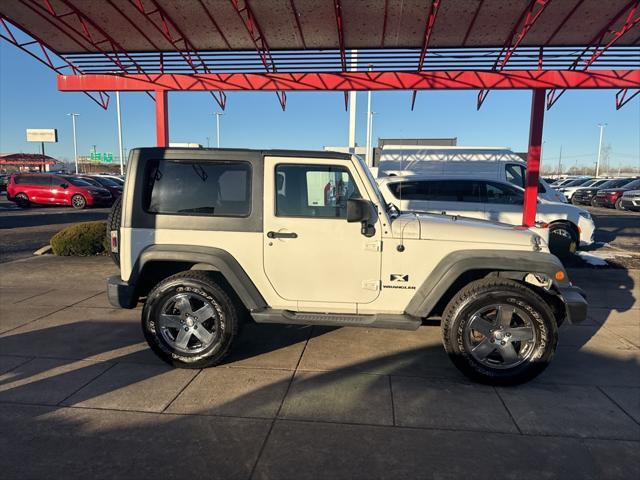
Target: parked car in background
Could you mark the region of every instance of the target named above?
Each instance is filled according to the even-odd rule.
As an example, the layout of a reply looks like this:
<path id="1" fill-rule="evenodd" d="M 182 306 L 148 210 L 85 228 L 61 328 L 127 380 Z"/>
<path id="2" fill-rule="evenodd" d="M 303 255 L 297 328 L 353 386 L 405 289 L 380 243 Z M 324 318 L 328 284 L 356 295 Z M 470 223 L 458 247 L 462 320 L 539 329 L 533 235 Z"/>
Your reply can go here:
<path id="1" fill-rule="evenodd" d="M 556 181 L 551 184 L 552 187 L 557 189 L 561 187 L 568 186 L 568 184 L 573 182 L 577 180 L 588 179 L 592 178 L 588 176 L 568 176 L 556 180 Z"/>
<path id="2" fill-rule="evenodd" d="M 122 196 L 123 186 L 110 177 L 102 176 L 82 175 L 78 178 L 81 178 L 95 186 L 101 187 L 106 189 L 110 192 L 114 199 Z"/>
<path id="3" fill-rule="evenodd" d="M 616 178 L 603 183 L 596 187 L 587 187 L 576 191 L 572 198 L 572 203 L 575 205 L 580 205 L 582 204 L 596 206 L 592 203 L 598 191 L 603 189 L 616 188 L 620 188 L 634 180 L 634 178 Z"/>
<path id="4" fill-rule="evenodd" d="M 593 179 L 590 177 L 584 177 L 582 178 L 575 179 L 559 187 L 556 187 L 557 191 L 561 192 L 567 199 L 567 201 L 570 201 L 569 197 L 566 194 L 567 189 L 574 187 L 578 187 L 587 183 Z"/>
<path id="5" fill-rule="evenodd" d="M 380 156 L 377 176 L 382 177 L 396 175 L 396 176 L 419 175 L 438 177 L 448 176 L 452 177 L 473 178 L 502 181 L 524 188 L 525 184 L 526 162 L 512 151 L 503 147 L 437 147 L 411 146 L 394 146 L 383 147 Z M 545 180 L 540 178 L 538 196 L 547 200 L 558 202 L 567 202 L 565 196 L 547 184 Z"/>
<path id="6" fill-rule="evenodd" d="M 592 206 L 595 206 L 611 208 L 616 208 L 620 210 L 624 209 L 621 203 L 622 194 L 626 191 L 635 190 L 640 188 L 640 178 L 632 181 L 628 182 L 621 186 L 610 188 L 602 189 L 598 191 L 592 201 Z"/>
<path id="7" fill-rule="evenodd" d="M 640 189 L 633 190 L 629 190 L 624 192 L 621 197 L 619 203 L 622 209 L 627 210 L 636 211 L 640 211 Z"/>
<path id="8" fill-rule="evenodd" d="M 7 199 L 14 202 L 21 207 L 26 208 L 33 204 L 46 205 L 70 205 L 77 209 L 81 209 L 90 206 L 110 206 L 113 202 L 113 198 L 108 190 L 94 185 L 80 178 L 66 175 L 36 174 L 14 174 L 10 178 L 7 188 Z"/>
<path id="9" fill-rule="evenodd" d="M 570 186 L 560 187 L 558 190 L 562 192 L 565 196 L 569 202 L 573 203 L 573 197 L 575 193 L 579 190 L 590 187 L 593 188 L 597 187 L 612 179 L 610 178 L 600 178 L 596 179 L 594 178 L 575 186 Z"/>
<path id="10" fill-rule="evenodd" d="M 438 213 L 481 219 L 514 225 L 521 225 L 524 199 L 524 189 L 507 183 L 494 180 L 485 180 L 454 178 L 437 178 L 417 176 L 409 177 L 388 177 L 379 181 L 380 188 L 386 201 L 395 205 L 402 211 Z M 536 217 L 536 221 L 549 224 L 549 247 L 552 253 L 561 256 L 574 251 L 581 245 L 588 245 L 592 243 L 595 226 L 589 212 L 573 205 L 539 199 Z"/>
<path id="11" fill-rule="evenodd" d="M 122 186 L 124 186 L 125 176 L 106 174 L 95 174 L 97 175 L 93 175 L 93 176 L 110 179 Z"/>
<path id="12" fill-rule="evenodd" d="M 9 180 L 9 175 L 7 174 L 0 174 L 0 192 L 6 191 L 8 182 Z"/>

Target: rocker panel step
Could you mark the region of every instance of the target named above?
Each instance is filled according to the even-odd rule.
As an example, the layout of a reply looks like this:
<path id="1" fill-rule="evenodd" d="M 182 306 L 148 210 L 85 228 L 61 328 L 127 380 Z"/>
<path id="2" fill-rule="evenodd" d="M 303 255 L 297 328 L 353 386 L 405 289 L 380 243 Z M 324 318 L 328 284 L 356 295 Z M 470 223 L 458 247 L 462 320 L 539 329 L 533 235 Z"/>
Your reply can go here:
<path id="1" fill-rule="evenodd" d="M 393 315 L 389 314 L 363 315 L 335 314 L 329 314 L 310 312 L 297 312 L 286 310 L 267 309 L 259 312 L 252 312 L 251 315 L 257 323 L 276 323 L 306 325 L 341 326 L 359 326 L 377 328 L 409 330 L 415 330 L 423 323 L 420 318 L 404 314 Z"/>

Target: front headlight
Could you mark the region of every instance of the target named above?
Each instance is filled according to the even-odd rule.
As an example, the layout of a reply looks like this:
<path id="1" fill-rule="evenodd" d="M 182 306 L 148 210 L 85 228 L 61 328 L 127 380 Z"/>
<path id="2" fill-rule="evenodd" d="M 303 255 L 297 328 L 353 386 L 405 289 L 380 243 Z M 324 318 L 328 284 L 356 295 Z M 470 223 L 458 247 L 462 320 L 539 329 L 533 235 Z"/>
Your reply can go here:
<path id="1" fill-rule="evenodd" d="M 586 219 L 591 220 L 592 218 L 589 212 L 585 211 L 580 211 L 578 215 Z"/>

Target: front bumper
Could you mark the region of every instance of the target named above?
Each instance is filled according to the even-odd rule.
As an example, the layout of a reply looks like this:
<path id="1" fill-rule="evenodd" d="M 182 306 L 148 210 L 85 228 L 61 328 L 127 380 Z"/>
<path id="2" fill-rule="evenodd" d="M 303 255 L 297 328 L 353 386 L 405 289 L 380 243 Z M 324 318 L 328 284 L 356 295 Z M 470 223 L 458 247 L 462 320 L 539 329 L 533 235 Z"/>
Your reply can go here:
<path id="1" fill-rule="evenodd" d="M 575 286 L 571 286 L 567 287 L 559 288 L 559 295 L 565 306 L 566 319 L 572 324 L 578 324 L 583 322 L 586 318 L 588 305 L 586 299 L 586 295 L 583 290 Z"/>
<path id="2" fill-rule="evenodd" d="M 631 198 L 623 196 L 620 203 L 624 208 L 629 209 L 640 209 L 640 197 L 631 197 Z"/>
<path id="3" fill-rule="evenodd" d="M 123 281 L 118 274 L 107 278 L 107 293 L 109 301 L 113 307 L 131 309 L 137 305 L 138 297 L 135 286 Z"/>

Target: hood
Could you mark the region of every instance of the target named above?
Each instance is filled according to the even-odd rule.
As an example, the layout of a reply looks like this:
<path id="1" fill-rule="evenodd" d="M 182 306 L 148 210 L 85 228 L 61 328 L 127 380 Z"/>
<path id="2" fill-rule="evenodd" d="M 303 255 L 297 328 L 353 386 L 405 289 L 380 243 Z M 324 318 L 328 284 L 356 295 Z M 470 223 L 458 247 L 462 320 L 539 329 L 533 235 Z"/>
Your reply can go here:
<path id="1" fill-rule="evenodd" d="M 527 246 L 532 248 L 532 238 L 534 234 L 527 229 L 522 230 L 510 225 L 494 222 L 447 215 L 421 213 L 409 214 L 405 213 L 396 218 L 392 224 L 393 238 L 420 239 L 454 242 L 465 242 Z"/>

